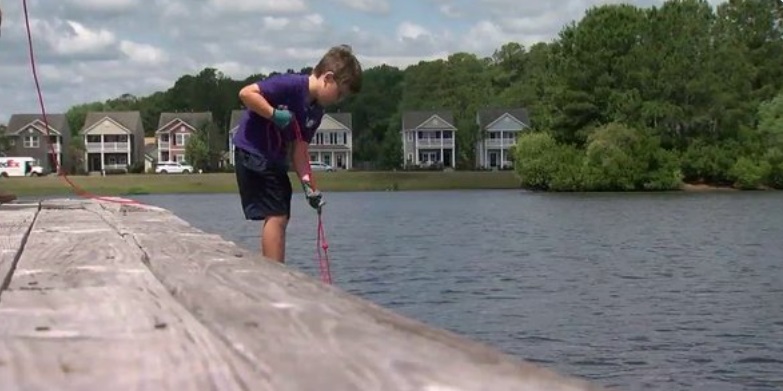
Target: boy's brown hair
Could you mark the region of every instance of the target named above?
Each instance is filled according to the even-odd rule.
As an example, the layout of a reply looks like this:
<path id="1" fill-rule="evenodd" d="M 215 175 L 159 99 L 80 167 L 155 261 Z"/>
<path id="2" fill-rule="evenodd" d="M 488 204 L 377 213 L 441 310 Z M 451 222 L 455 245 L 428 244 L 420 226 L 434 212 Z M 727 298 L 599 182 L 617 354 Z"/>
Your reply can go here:
<path id="1" fill-rule="evenodd" d="M 313 70 L 313 74 L 317 77 L 319 77 L 326 72 L 333 72 L 337 83 L 341 85 L 346 85 L 352 94 L 358 93 L 362 87 L 362 69 L 359 62 L 353 53 L 351 46 L 343 44 L 331 47 L 321 59 Z"/>

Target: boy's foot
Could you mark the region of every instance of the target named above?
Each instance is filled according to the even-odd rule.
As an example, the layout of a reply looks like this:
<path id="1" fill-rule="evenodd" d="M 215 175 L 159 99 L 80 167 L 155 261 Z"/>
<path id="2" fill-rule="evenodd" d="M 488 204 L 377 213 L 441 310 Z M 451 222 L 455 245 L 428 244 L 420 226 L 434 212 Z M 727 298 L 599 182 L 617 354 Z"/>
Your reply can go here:
<path id="1" fill-rule="evenodd" d="M 9 193 L 0 193 L 0 204 L 5 203 L 9 203 L 15 200 L 16 200 L 17 197 L 13 194 Z"/>

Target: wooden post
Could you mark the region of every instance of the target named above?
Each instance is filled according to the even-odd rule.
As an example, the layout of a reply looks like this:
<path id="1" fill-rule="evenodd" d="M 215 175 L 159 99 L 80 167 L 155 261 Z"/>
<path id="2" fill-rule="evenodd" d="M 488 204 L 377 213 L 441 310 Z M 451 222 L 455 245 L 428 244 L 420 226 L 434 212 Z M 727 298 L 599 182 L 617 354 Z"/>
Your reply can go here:
<path id="1" fill-rule="evenodd" d="M 0 389 L 5 391 L 28 390 L 291 390 L 419 390 L 423 391 L 502 390 L 598 390 L 595 386 L 516 359 L 481 344 L 404 317 L 284 266 L 265 260 L 215 235 L 204 233 L 162 208 L 82 200 L 51 200 L 27 207 L 0 205 L 0 281 L 6 281 L 0 294 Z"/>

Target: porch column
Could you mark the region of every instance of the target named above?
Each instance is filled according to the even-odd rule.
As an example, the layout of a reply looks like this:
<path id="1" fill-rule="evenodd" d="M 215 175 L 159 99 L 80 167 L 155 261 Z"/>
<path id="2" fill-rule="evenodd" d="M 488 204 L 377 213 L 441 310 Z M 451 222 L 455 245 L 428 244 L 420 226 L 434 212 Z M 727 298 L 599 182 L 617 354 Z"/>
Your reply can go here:
<path id="1" fill-rule="evenodd" d="M 101 135 L 101 158 L 100 171 L 105 174 L 105 151 L 104 153 L 105 145 L 105 135 Z"/>
<path id="2" fill-rule="evenodd" d="M 483 141 L 482 139 L 482 149 L 481 153 L 482 161 L 482 168 L 487 168 L 488 164 L 487 162 L 488 156 L 488 151 L 487 142 L 485 138 Z"/>
<path id="3" fill-rule="evenodd" d="M 54 168 L 56 169 L 58 168 L 63 169 L 61 168 L 62 162 L 62 155 L 63 151 L 62 150 L 62 145 L 59 136 L 56 140 L 56 156 L 57 166 L 59 166 Z"/>
<path id="4" fill-rule="evenodd" d="M 505 140 L 505 135 L 503 131 L 500 132 L 501 141 L 500 146 L 501 146 L 500 151 L 500 169 L 503 169 L 505 159 L 505 155 L 504 150 L 506 145 Z"/>
<path id="5" fill-rule="evenodd" d="M 88 135 L 85 134 L 83 137 L 83 140 L 85 147 L 83 165 L 86 173 L 89 173 L 89 150 Z"/>

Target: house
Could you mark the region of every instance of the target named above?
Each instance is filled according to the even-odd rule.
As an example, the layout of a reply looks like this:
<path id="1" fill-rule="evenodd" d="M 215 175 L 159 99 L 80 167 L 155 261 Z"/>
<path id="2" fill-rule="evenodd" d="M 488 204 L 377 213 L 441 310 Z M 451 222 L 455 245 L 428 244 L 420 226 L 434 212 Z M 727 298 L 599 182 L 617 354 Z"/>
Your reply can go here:
<path id="1" fill-rule="evenodd" d="M 315 135 L 311 141 L 309 149 L 311 161 L 319 161 L 336 167 L 351 170 L 353 163 L 352 115 L 348 113 L 325 113 Z M 244 110 L 233 110 L 228 131 L 229 162 L 235 166 L 233 137 L 237 130 Z"/>
<path id="2" fill-rule="evenodd" d="M 181 162 L 185 161 L 185 152 L 187 143 L 190 137 L 200 128 L 212 122 L 212 116 L 211 112 L 166 112 L 160 114 L 158 128 L 155 133 L 157 140 L 158 162 L 172 161 Z"/>
<path id="3" fill-rule="evenodd" d="M 516 144 L 516 139 L 519 133 L 530 128 L 528 112 L 522 108 L 509 109 L 497 108 L 486 108 L 478 111 L 476 119 L 480 132 L 483 136 L 476 143 L 476 164 L 478 168 L 503 169 L 512 167 L 509 149 Z"/>
<path id="4" fill-rule="evenodd" d="M 228 133 L 228 160 L 231 166 L 235 166 L 235 154 L 234 156 L 235 148 L 233 139 L 239 127 L 239 122 L 242 117 L 244 110 L 233 110 L 231 114 Z"/>
<path id="5" fill-rule="evenodd" d="M 13 114 L 10 119 L 6 131 L 9 144 L 8 156 L 19 157 L 31 157 L 36 159 L 36 164 L 41 165 L 46 172 L 54 172 L 58 166 L 65 168 L 69 167 L 68 147 L 71 140 L 71 131 L 65 114 L 47 114 L 45 122 L 42 114 Z"/>
<path id="6" fill-rule="evenodd" d="M 85 169 L 89 172 L 104 172 L 108 170 L 129 170 L 130 166 L 142 163 L 144 158 L 144 129 L 141 115 L 139 111 L 118 111 L 116 112 L 88 112 L 83 126 L 80 133 L 84 138 L 85 150 Z"/>
<path id="7" fill-rule="evenodd" d="M 403 113 L 402 128 L 402 139 L 404 166 L 414 166 L 425 167 L 435 165 L 454 168 L 456 164 L 455 138 L 457 129 L 454 125 L 453 114 L 448 110 L 432 110 L 430 111 L 408 111 Z"/>
<path id="8" fill-rule="evenodd" d="M 353 161 L 352 118 L 351 113 L 326 113 L 323 117 L 321 123 L 310 144 L 309 150 L 311 161 L 319 161 L 339 169 L 344 169 L 351 170 Z"/>

